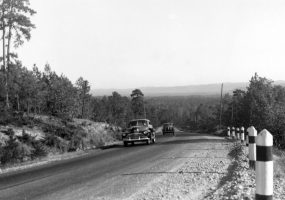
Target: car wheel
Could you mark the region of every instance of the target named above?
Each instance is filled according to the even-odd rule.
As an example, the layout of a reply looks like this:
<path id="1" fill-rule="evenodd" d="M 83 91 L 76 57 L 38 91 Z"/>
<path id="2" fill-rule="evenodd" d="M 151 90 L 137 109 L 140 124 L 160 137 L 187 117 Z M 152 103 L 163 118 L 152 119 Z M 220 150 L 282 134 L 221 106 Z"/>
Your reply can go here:
<path id="1" fill-rule="evenodd" d="M 124 142 L 124 146 L 127 147 L 128 146 L 128 142 Z"/>
<path id="2" fill-rule="evenodd" d="M 150 140 L 148 139 L 146 142 L 147 146 L 148 145 L 150 144 Z"/>

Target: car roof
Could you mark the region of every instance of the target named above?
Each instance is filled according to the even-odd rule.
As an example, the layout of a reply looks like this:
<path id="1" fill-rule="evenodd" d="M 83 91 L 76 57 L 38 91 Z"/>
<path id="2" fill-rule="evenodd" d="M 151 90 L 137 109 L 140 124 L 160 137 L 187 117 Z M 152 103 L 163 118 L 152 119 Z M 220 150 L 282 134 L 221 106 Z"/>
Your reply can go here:
<path id="1" fill-rule="evenodd" d="M 137 121 L 142 120 L 149 121 L 151 120 L 145 119 L 133 119 L 129 121 Z"/>

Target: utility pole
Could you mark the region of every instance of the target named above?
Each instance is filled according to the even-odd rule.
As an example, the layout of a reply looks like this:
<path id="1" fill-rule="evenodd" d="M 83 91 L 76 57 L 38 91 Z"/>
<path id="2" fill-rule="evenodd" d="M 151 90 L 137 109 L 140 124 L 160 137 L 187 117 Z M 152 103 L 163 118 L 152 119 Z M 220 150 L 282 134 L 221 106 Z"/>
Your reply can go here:
<path id="1" fill-rule="evenodd" d="M 144 115 L 145 120 L 146 118 L 146 114 L 145 103 L 143 99 L 143 103 Z"/>
<path id="2" fill-rule="evenodd" d="M 232 111 L 231 116 L 232 126 L 234 123 L 234 102 L 232 102 Z"/>
<path id="3" fill-rule="evenodd" d="M 85 104 L 85 95 L 87 88 L 87 81 L 84 81 L 83 91 L 82 104 L 82 110 L 81 117 L 84 118 L 84 114 Z"/>
<path id="4" fill-rule="evenodd" d="M 221 90 L 220 105 L 220 110 L 219 125 L 219 129 L 221 129 L 222 121 L 222 117 L 223 105 L 222 101 L 223 95 L 223 82 L 221 86 Z"/>

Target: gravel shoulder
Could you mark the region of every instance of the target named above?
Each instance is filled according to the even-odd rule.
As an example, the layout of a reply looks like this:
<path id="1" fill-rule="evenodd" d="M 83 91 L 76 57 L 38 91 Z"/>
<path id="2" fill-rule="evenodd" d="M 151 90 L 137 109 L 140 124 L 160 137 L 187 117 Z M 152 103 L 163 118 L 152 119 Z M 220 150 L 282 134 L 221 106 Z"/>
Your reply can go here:
<path id="1" fill-rule="evenodd" d="M 129 198 L 138 200 L 149 199 L 163 199 L 167 200 L 178 199 L 193 200 L 204 199 L 213 191 L 220 187 L 221 179 L 227 175 L 233 159 L 228 156 L 228 153 L 232 146 L 231 142 L 221 142 L 219 143 L 201 143 L 184 150 L 187 156 L 181 157 L 173 157 L 168 159 L 183 159 L 184 163 L 182 166 L 176 169 L 171 173 L 167 173 L 148 190 L 135 194 Z"/>
<path id="2" fill-rule="evenodd" d="M 225 142 L 220 144 L 206 144 L 209 150 L 204 151 L 201 144 L 200 150 L 190 152 L 189 158 L 185 158 L 185 163 L 173 173 L 166 174 L 160 181 L 153 185 L 149 190 L 136 194 L 129 199 L 143 200 L 148 199 L 162 199 L 169 200 L 174 199 L 197 200 L 201 199 L 212 200 L 222 199 L 241 200 L 255 200 L 255 171 L 249 168 L 248 159 L 248 148 L 245 146 L 237 142 Z M 284 199 L 285 193 L 285 155 L 284 151 L 277 150 L 274 154 L 274 199 L 280 200 Z"/>

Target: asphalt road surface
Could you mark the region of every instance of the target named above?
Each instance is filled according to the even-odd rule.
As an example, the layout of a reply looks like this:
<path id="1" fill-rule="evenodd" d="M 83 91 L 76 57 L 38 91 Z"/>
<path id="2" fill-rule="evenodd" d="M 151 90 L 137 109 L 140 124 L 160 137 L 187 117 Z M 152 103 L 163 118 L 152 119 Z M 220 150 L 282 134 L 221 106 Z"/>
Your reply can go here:
<path id="1" fill-rule="evenodd" d="M 59 161 L 45 165 L 6 174 L 0 175 L 0 199 L 15 200 L 31 200 L 62 199 L 66 200 L 91 199 L 129 199 L 134 194 L 151 186 L 158 179 L 160 174 L 173 172 L 183 164 L 183 159 L 170 159 L 173 157 L 183 157 L 189 155 L 189 149 L 198 149 L 210 143 L 221 142 L 222 138 L 206 135 L 186 133 L 181 133 L 174 137 L 168 136 L 163 136 L 157 137 L 157 143 L 149 145 L 141 144 L 127 147 L 119 146 L 113 148 L 102 150 L 97 150 L 85 156 L 63 161 Z"/>

